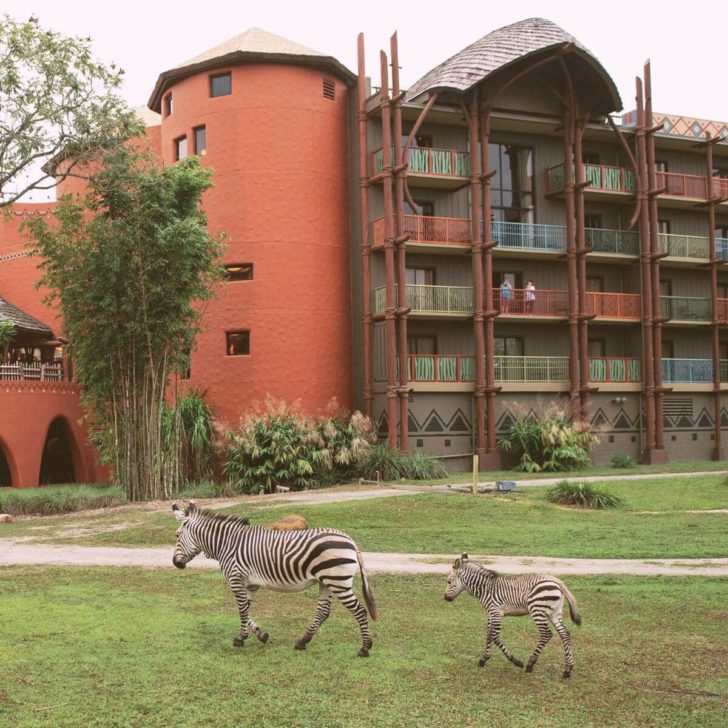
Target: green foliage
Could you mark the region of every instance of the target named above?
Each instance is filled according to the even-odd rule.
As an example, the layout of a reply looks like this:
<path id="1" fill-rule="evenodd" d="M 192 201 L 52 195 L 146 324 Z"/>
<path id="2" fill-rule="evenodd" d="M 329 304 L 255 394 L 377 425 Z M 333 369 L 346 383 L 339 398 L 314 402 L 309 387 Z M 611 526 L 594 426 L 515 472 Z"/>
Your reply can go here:
<path id="1" fill-rule="evenodd" d="M 434 479 L 446 477 L 447 473 L 439 460 L 420 452 L 404 454 L 400 450 L 391 448 L 387 445 L 380 444 L 370 449 L 364 458 L 360 466 L 359 475 L 368 480 L 376 480 L 378 471 L 380 480 L 384 481 L 404 479 L 411 480 L 419 480 Z"/>
<path id="2" fill-rule="evenodd" d="M 207 234 L 205 218 L 199 207 L 202 194 L 211 187 L 212 170 L 201 167 L 195 156 L 163 169 L 124 148 L 117 150 L 89 181 L 88 198 L 82 203 L 65 196 L 56 207 L 54 226 L 37 216 L 27 223 L 34 239 L 33 251 L 41 257 L 42 283 L 51 291 L 47 300 L 60 308 L 92 424 L 101 431 L 98 441 L 107 445 L 106 458 L 114 463 L 116 478 L 132 500 L 168 497 L 176 486 L 166 458 L 176 456 L 177 449 L 164 446 L 164 400 L 172 373 L 183 374 L 199 325 L 201 303 L 211 298 L 220 275 L 221 242 Z"/>
<path id="3" fill-rule="evenodd" d="M 610 493 L 604 489 L 585 482 L 574 482 L 562 481 L 547 489 L 546 496 L 550 502 L 562 505 L 571 505 L 584 508 L 599 509 L 613 508 L 622 504 L 622 498 Z"/>
<path id="4" fill-rule="evenodd" d="M 115 506 L 127 501 L 124 493 L 119 487 L 100 485 L 69 485 L 65 486 L 46 486 L 38 488 L 0 488 L 0 512 L 12 515 L 49 515 L 65 513 L 88 509 Z"/>
<path id="5" fill-rule="evenodd" d="M 92 57 L 90 38 L 67 38 L 58 33 L 43 29 L 35 18 L 22 23 L 5 15 L 0 18 L 0 111 L 2 122 L 0 130 L 0 206 L 11 204 L 28 190 L 52 187 L 57 180 L 38 166 L 37 161 L 51 157 L 62 158 L 69 150 L 74 155 L 53 168 L 58 180 L 68 174 L 77 174 L 85 163 L 143 131 L 143 125 L 119 94 L 123 72 L 112 64 L 108 67 Z"/>
<path id="6" fill-rule="evenodd" d="M 636 464 L 633 458 L 629 455 L 621 453 L 616 453 L 612 458 L 612 467 L 617 468 L 634 468 Z"/>
<path id="7" fill-rule="evenodd" d="M 250 493 L 260 492 L 271 493 L 277 485 L 299 490 L 322 486 L 347 479 L 354 473 L 369 449 L 372 429 L 370 421 L 357 411 L 349 417 L 341 414 L 317 419 L 306 417 L 283 402 L 269 398 L 263 411 L 253 413 L 244 420 L 238 431 L 227 433 L 225 437 L 224 471 L 237 490 Z"/>
<path id="8" fill-rule="evenodd" d="M 6 360 L 8 347 L 15 335 L 15 329 L 13 325 L 10 321 L 2 320 L 0 323 L 0 363 Z"/>
<path id="9" fill-rule="evenodd" d="M 507 436 L 500 442 L 500 447 L 506 452 L 515 454 L 520 460 L 518 468 L 527 472 L 562 471 L 586 467 L 590 464 L 589 453 L 593 446 L 598 443 L 598 439 L 590 430 L 588 425 L 572 421 L 567 412 L 554 406 L 547 409 L 540 418 L 530 413 L 520 414 L 510 429 Z"/>

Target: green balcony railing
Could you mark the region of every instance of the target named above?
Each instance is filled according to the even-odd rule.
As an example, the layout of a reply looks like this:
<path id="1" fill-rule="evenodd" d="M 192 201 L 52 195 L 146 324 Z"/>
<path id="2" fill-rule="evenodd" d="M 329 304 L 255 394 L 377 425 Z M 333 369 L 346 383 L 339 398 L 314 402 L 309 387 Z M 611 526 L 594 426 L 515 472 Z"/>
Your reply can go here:
<path id="1" fill-rule="evenodd" d="M 462 382 L 471 382 L 475 380 L 475 360 L 474 356 L 452 355 L 409 355 L 409 380 L 415 382 L 443 382 L 447 383 Z"/>
<path id="2" fill-rule="evenodd" d="M 710 257 L 710 246 L 708 237 L 698 236 L 661 233 L 659 235 L 660 251 L 673 257 L 707 259 Z"/>
<path id="3" fill-rule="evenodd" d="M 594 252 L 635 256 L 639 255 L 639 234 L 635 231 L 589 228 L 585 228 L 585 242 L 587 247 L 591 248 Z"/>
<path id="4" fill-rule="evenodd" d="M 611 383 L 641 382 L 641 361 L 637 358 L 611 357 L 590 357 L 589 361 L 590 367 L 590 381 L 594 382 Z"/>
<path id="5" fill-rule="evenodd" d="M 636 188 L 635 176 L 632 170 L 620 167 L 595 164 L 585 164 L 585 178 L 590 184 L 589 189 L 612 192 L 634 192 Z M 552 167 L 547 168 L 547 192 L 555 192 L 562 190 L 566 185 L 565 172 L 565 165 L 561 163 Z"/>
<path id="6" fill-rule="evenodd" d="M 711 303 L 709 298 L 701 297 L 661 296 L 661 311 L 662 315 L 673 320 L 682 321 L 710 321 L 712 317 Z"/>
<path id="7" fill-rule="evenodd" d="M 441 149 L 420 147 L 410 149 L 408 172 L 414 174 L 437 175 L 441 176 L 466 177 L 470 176 L 470 157 L 469 152 L 450 149 Z M 372 152 L 372 174 L 378 174 L 383 171 L 383 149 Z M 392 150 L 392 160 L 394 157 L 394 150 Z"/>
<path id="8" fill-rule="evenodd" d="M 473 313 L 473 287 L 453 286 L 438 286 L 407 284 L 407 305 L 413 312 L 434 313 Z M 385 311 L 386 305 L 386 287 L 379 287 L 374 290 L 375 298 L 375 313 L 381 313 Z M 395 302 L 398 294 L 397 286 L 395 286 Z"/>

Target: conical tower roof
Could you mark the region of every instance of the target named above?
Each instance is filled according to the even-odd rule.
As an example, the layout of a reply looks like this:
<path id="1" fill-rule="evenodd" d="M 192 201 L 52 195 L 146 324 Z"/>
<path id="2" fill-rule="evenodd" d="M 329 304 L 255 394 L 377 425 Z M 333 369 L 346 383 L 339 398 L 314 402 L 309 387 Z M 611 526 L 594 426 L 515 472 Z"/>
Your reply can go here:
<path id="1" fill-rule="evenodd" d="M 148 103 L 149 108 L 157 112 L 161 111 L 161 99 L 168 86 L 177 81 L 199 72 L 225 66 L 256 62 L 310 65 L 323 67 L 339 76 L 349 85 L 353 85 L 357 77 L 336 59 L 256 27 L 254 27 L 160 74 Z"/>

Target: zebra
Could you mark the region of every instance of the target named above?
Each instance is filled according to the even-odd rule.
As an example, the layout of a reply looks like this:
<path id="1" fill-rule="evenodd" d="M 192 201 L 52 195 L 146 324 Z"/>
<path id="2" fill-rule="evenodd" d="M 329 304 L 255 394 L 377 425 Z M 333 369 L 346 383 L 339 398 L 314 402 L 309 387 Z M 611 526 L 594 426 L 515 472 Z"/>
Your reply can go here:
<path id="1" fill-rule="evenodd" d="M 174 566 L 181 569 L 200 552 L 219 562 L 221 570 L 234 594 L 240 617 L 240 629 L 233 641 L 234 646 L 242 647 L 251 631 L 265 644 L 270 636 L 249 617 L 252 600 L 261 587 L 287 592 L 301 591 L 318 582 L 319 590 L 315 619 L 294 648 L 304 650 L 330 613 L 332 597 L 336 598 L 354 617 L 359 625 L 363 643 L 358 656 L 368 657 L 372 642 L 367 616 L 367 609 L 373 621 L 377 619 L 377 610 L 364 568 L 361 554 L 352 538 L 337 530 L 322 528 L 284 531 L 250 524 L 247 520 L 198 508 L 191 502 L 181 508 L 177 503 L 172 504 L 174 515 L 181 524 L 177 530 L 173 561 Z M 361 573 L 366 610 L 358 600 L 352 589 L 357 564 Z"/>
<path id="2" fill-rule="evenodd" d="M 552 636 L 549 623 L 553 624 L 563 644 L 565 659 L 563 678 L 569 678 L 573 667 L 573 658 L 570 635 L 563 622 L 561 615 L 564 599 L 568 601 L 571 619 L 575 624 L 580 625 L 582 621 L 574 597 L 562 581 L 555 577 L 543 575 L 525 575 L 517 577 L 502 576 L 493 571 L 470 562 L 466 553 L 455 560 L 448 575 L 445 600 L 453 601 L 464 589 L 479 600 L 488 613 L 488 624 L 485 651 L 478 664 L 483 667 L 490 658 L 491 643 L 495 643 L 509 661 L 519 668 L 523 667 L 522 661 L 516 658 L 501 640 L 502 617 L 530 614 L 539 629 L 539 641 L 526 666 L 526 672 L 532 672 L 541 652 Z"/>

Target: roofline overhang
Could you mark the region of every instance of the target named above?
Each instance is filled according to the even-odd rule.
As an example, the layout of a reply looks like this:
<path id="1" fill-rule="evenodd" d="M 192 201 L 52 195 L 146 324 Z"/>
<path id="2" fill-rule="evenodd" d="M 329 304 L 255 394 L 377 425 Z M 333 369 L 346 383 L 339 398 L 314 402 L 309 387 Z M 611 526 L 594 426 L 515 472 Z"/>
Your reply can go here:
<path id="1" fill-rule="evenodd" d="M 227 66 L 257 63 L 267 63 L 310 66 L 324 68 L 334 72 L 351 88 L 356 84 L 357 76 L 345 66 L 332 56 L 310 56 L 298 54 L 256 52 L 252 51 L 235 51 L 225 55 L 181 67 L 171 69 L 160 74 L 148 102 L 147 107 L 161 114 L 161 103 L 162 97 L 168 88 L 175 83 L 194 74 Z"/>

